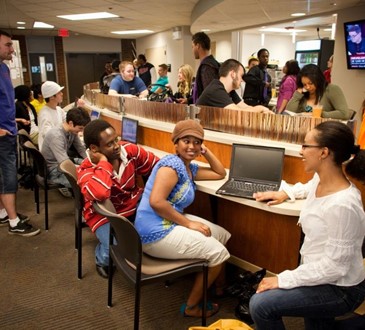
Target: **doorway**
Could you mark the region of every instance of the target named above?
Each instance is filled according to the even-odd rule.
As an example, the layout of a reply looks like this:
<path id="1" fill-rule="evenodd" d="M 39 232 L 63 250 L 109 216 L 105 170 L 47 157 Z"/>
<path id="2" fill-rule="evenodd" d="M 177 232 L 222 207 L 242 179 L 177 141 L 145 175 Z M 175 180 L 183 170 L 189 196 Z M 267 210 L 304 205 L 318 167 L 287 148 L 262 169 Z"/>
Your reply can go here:
<path id="1" fill-rule="evenodd" d="M 69 100 L 72 102 L 83 94 L 83 86 L 88 83 L 94 82 L 98 82 L 100 78 L 104 71 L 105 63 L 107 62 L 111 62 L 115 59 L 119 59 L 120 57 L 119 53 L 98 54 L 76 53 L 67 53 L 66 56 L 66 61 L 68 81 Z"/>

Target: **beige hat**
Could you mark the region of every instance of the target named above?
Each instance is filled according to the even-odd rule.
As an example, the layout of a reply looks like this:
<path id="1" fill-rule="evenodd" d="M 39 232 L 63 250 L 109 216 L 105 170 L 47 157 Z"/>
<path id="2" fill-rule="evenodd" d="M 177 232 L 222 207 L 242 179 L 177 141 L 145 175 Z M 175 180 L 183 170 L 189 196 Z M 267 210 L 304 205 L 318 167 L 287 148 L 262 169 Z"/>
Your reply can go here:
<path id="1" fill-rule="evenodd" d="M 59 92 L 64 88 L 62 85 L 62 87 L 56 83 L 52 81 L 47 81 L 42 84 L 41 89 L 42 94 L 43 98 L 49 98 L 55 95 Z"/>
<path id="2" fill-rule="evenodd" d="M 204 140 L 204 131 L 203 127 L 195 120 L 189 119 L 188 120 L 184 120 L 177 123 L 172 133 L 172 137 L 171 138 L 174 143 L 179 139 L 186 136 L 192 136 L 197 138 L 201 140 Z"/>

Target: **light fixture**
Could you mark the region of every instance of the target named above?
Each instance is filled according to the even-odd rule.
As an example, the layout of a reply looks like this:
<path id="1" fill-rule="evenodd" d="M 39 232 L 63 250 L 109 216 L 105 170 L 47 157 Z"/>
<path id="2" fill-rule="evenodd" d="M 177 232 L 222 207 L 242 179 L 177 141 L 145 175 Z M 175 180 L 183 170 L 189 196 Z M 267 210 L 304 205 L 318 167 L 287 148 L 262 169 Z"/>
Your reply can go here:
<path id="1" fill-rule="evenodd" d="M 268 27 L 270 28 L 259 29 L 260 32 L 267 32 L 284 33 L 290 33 L 294 32 L 296 33 L 305 32 L 308 30 L 303 30 L 292 28 L 293 29 L 283 28 Z"/>
<path id="2" fill-rule="evenodd" d="M 22 21 L 18 21 L 17 24 L 21 25 L 25 25 L 26 23 Z"/>
<path id="3" fill-rule="evenodd" d="M 22 26 L 18 26 L 17 29 L 24 29 L 26 28 Z"/>
<path id="4" fill-rule="evenodd" d="M 95 13 L 76 14 L 70 15 L 62 15 L 56 16 L 63 19 L 64 19 L 76 21 L 81 20 L 104 19 L 102 18 L 115 18 L 119 16 L 117 15 L 106 12 L 97 12 Z"/>
<path id="5" fill-rule="evenodd" d="M 33 28 L 54 28 L 54 26 L 52 25 L 47 24 L 43 22 L 36 22 L 38 21 L 34 22 Z"/>
<path id="6" fill-rule="evenodd" d="M 111 33 L 116 34 L 122 35 L 135 34 L 142 34 L 153 33 L 153 31 L 149 30 L 126 30 L 122 31 L 111 31 Z"/>
<path id="7" fill-rule="evenodd" d="M 209 32 L 212 30 L 205 28 L 207 29 L 201 29 L 201 32 Z"/>
<path id="8" fill-rule="evenodd" d="M 296 17 L 304 16 L 307 14 L 303 13 L 297 12 L 299 13 L 295 13 L 291 14 L 291 16 Z"/>

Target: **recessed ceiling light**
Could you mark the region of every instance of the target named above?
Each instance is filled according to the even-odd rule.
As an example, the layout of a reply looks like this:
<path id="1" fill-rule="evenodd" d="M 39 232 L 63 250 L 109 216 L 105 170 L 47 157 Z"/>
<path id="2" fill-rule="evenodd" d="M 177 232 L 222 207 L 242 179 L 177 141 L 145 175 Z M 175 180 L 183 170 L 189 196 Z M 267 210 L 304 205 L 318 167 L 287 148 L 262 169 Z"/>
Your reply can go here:
<path id="1" fill-rule="evenodd" d="M 127 30 L 123 31 L 113 31 L 110 33 L 123 35 L 134 34 L 140 34 L 153 33 L 153 31 L 149 30 Z"/>
<path id="2" fill-rule="evenodd" d="M 18 26 L 17 29 L 24 29 L 26 28 L 22 26 Z"/>
<path id="3" fill-rule="evenodd" d="M 36 22 L 38 21 L 34 22 L 33 28 L 54 28 L 54 26 L 52 25 L 47 24 L 43 22 Z"/>
<path id="4" fill-rule="evenodd" d="M 26 23 L 22 21 L 18 21 L 17 24 L 22 25 L 26 24 Z"/>
<path id="5" fill-rule="evenodd" d="M 94 13 L 77 14 L 71 15 L 61 15 L 57 16 L 57 17 L 69 20 L 89 20 L 96 19 L 109 18 L 113 18 L 118 17 L 117 15 L 106 12 L 98 12 Z"/>
<path id="6" fill-rule="evenodd" d="M 296 17 L 304 16 L 307 14 L 303 13 L 294 13 L 292 14 L 291 15 L 291 16 Z"/>
<path id="7" fill-rule="evenodd" d="M 201 32 L 208 32 L 212 30 L 209 29 L 201 29 Z"/>

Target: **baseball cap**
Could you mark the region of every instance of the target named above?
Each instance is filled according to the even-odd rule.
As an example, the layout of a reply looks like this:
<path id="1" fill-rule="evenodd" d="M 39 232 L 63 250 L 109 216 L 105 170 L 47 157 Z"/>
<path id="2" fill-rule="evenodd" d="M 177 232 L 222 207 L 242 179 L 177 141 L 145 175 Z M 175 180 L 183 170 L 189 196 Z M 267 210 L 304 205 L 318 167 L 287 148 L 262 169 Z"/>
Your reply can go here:
<path id="1" fill-rule="evenodd" d="M 55 95 L 59 92 L 64 88 L 62 85 L 62 87 L 56 83 L 52 81 L 47 81 L 42 84 L 41 89 L 42 94 L 43 98 L 47 98 L 51 97 Z"/>

